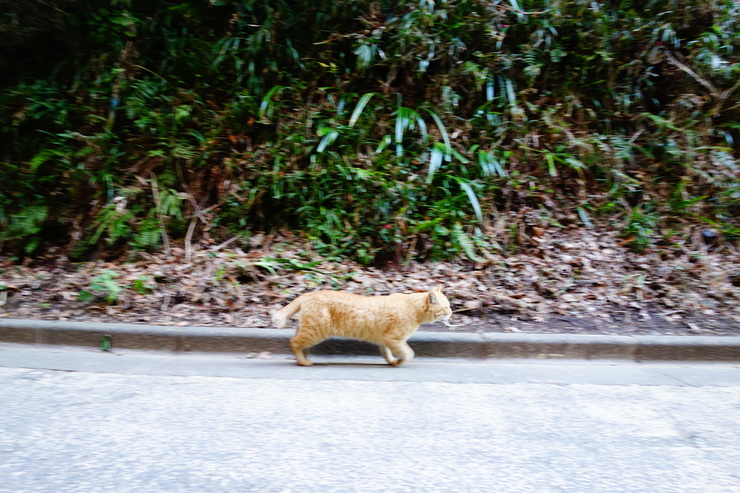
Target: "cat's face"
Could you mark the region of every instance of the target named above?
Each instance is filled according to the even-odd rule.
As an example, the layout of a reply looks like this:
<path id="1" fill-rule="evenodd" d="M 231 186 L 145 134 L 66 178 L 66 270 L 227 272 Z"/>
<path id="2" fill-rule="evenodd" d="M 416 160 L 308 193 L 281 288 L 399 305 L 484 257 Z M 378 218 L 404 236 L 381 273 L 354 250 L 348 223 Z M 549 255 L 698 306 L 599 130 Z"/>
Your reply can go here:
<path id="1" fill-rule="evenodd" d="M 432 321 L 442 321 L 447 322 L 452 313 L 449 301 L 445 295 L 441 292 L 441 286 L 428 293 L 428 310 L 432 317 Z"/>

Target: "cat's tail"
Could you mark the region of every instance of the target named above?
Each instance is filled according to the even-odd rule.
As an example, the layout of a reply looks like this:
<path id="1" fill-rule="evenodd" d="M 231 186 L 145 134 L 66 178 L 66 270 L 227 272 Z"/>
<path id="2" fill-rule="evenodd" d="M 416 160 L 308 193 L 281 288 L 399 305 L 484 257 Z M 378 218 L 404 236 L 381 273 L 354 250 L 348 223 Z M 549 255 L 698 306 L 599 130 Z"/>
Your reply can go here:
<path id="1" fill-rule="evenodd" d="M 294 315 L 300 311 L 302 302 L 302 297 L 298 297 L 293 301 L 286 306 L 274 313 L 272 317 L 273 324 L 279 329 L 283 329 L 286 325 L 288 320 Z"/>

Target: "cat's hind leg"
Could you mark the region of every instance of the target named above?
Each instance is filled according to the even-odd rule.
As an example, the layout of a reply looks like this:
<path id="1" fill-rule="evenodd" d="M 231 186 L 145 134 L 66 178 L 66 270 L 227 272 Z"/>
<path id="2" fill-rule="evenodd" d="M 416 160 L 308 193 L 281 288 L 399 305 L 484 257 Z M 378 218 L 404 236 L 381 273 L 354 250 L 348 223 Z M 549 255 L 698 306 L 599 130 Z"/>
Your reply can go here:
<path id="1" fill-rule="evenodd" d="M 298 365 L 303 366 L 310 366 L 314 364 L 305 356 L 305 350 L 317 344 L 326 338 L 310 330 L 302 330 L 299 328 L 297 333 L 290 341 L 291 348 Z"/>
<path id="2" fill-rule="evenodd" d="M 380 350 L 381 354 L 390 365 L 394 365 L 395 366 L 399 364 L 399 360 L 393 356 L 393 354 L 390 349 L 386 346 L 384 345 L 380 345 Z"/>

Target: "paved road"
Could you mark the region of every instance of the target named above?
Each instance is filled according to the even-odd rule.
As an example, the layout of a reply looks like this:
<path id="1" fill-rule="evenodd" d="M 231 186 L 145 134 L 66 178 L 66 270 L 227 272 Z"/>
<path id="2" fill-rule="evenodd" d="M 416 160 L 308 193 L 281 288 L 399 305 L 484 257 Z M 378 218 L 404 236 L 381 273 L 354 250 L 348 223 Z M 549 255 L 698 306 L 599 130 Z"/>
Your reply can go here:
<path id="1" fill-rule="evenodd" d="M 377 365 L 377 359 L 323 358 L 328 364 L 300 369 L 287 359 L 248 359 L 227 355 L 176 355 L 128 352 L 111 354 L 75 349 L 0 345 L 0 492 L 351 492 L 740 492 L 740 365 L 642 365 L 633 363 L 416 361 L 404 369 Z"/>

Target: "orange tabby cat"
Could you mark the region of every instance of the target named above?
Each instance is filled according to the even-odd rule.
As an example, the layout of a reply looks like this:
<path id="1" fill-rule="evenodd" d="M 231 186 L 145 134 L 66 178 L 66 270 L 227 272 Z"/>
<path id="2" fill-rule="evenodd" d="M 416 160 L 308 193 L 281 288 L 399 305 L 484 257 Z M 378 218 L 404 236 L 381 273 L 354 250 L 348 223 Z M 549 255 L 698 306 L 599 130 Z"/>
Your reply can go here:
<path id="1" fill-rule="evenodd" d="M 302 295 L 273 315 L 272 320 L 278 329 L 284 328 L 289 318 L 300 312 L 299 327 L 291 342 L 291 348 L 299 366 L 308 366 L 314 364 L 305 357 L 304 350 L 330 337 L 341 337 L 368 341 L 379 345 L 383 356 L 390 365 L 397 365 L 413 359 L 414 353 L 406 342 L 421 324 L 442 321 L 448 325 L 448 320 L 452 313 L 449 302 L 439 286 L 431 292 L 412 294 L 396 294 L 385 296 L 363 296 L 339 291 L 318 291 Z"/>

